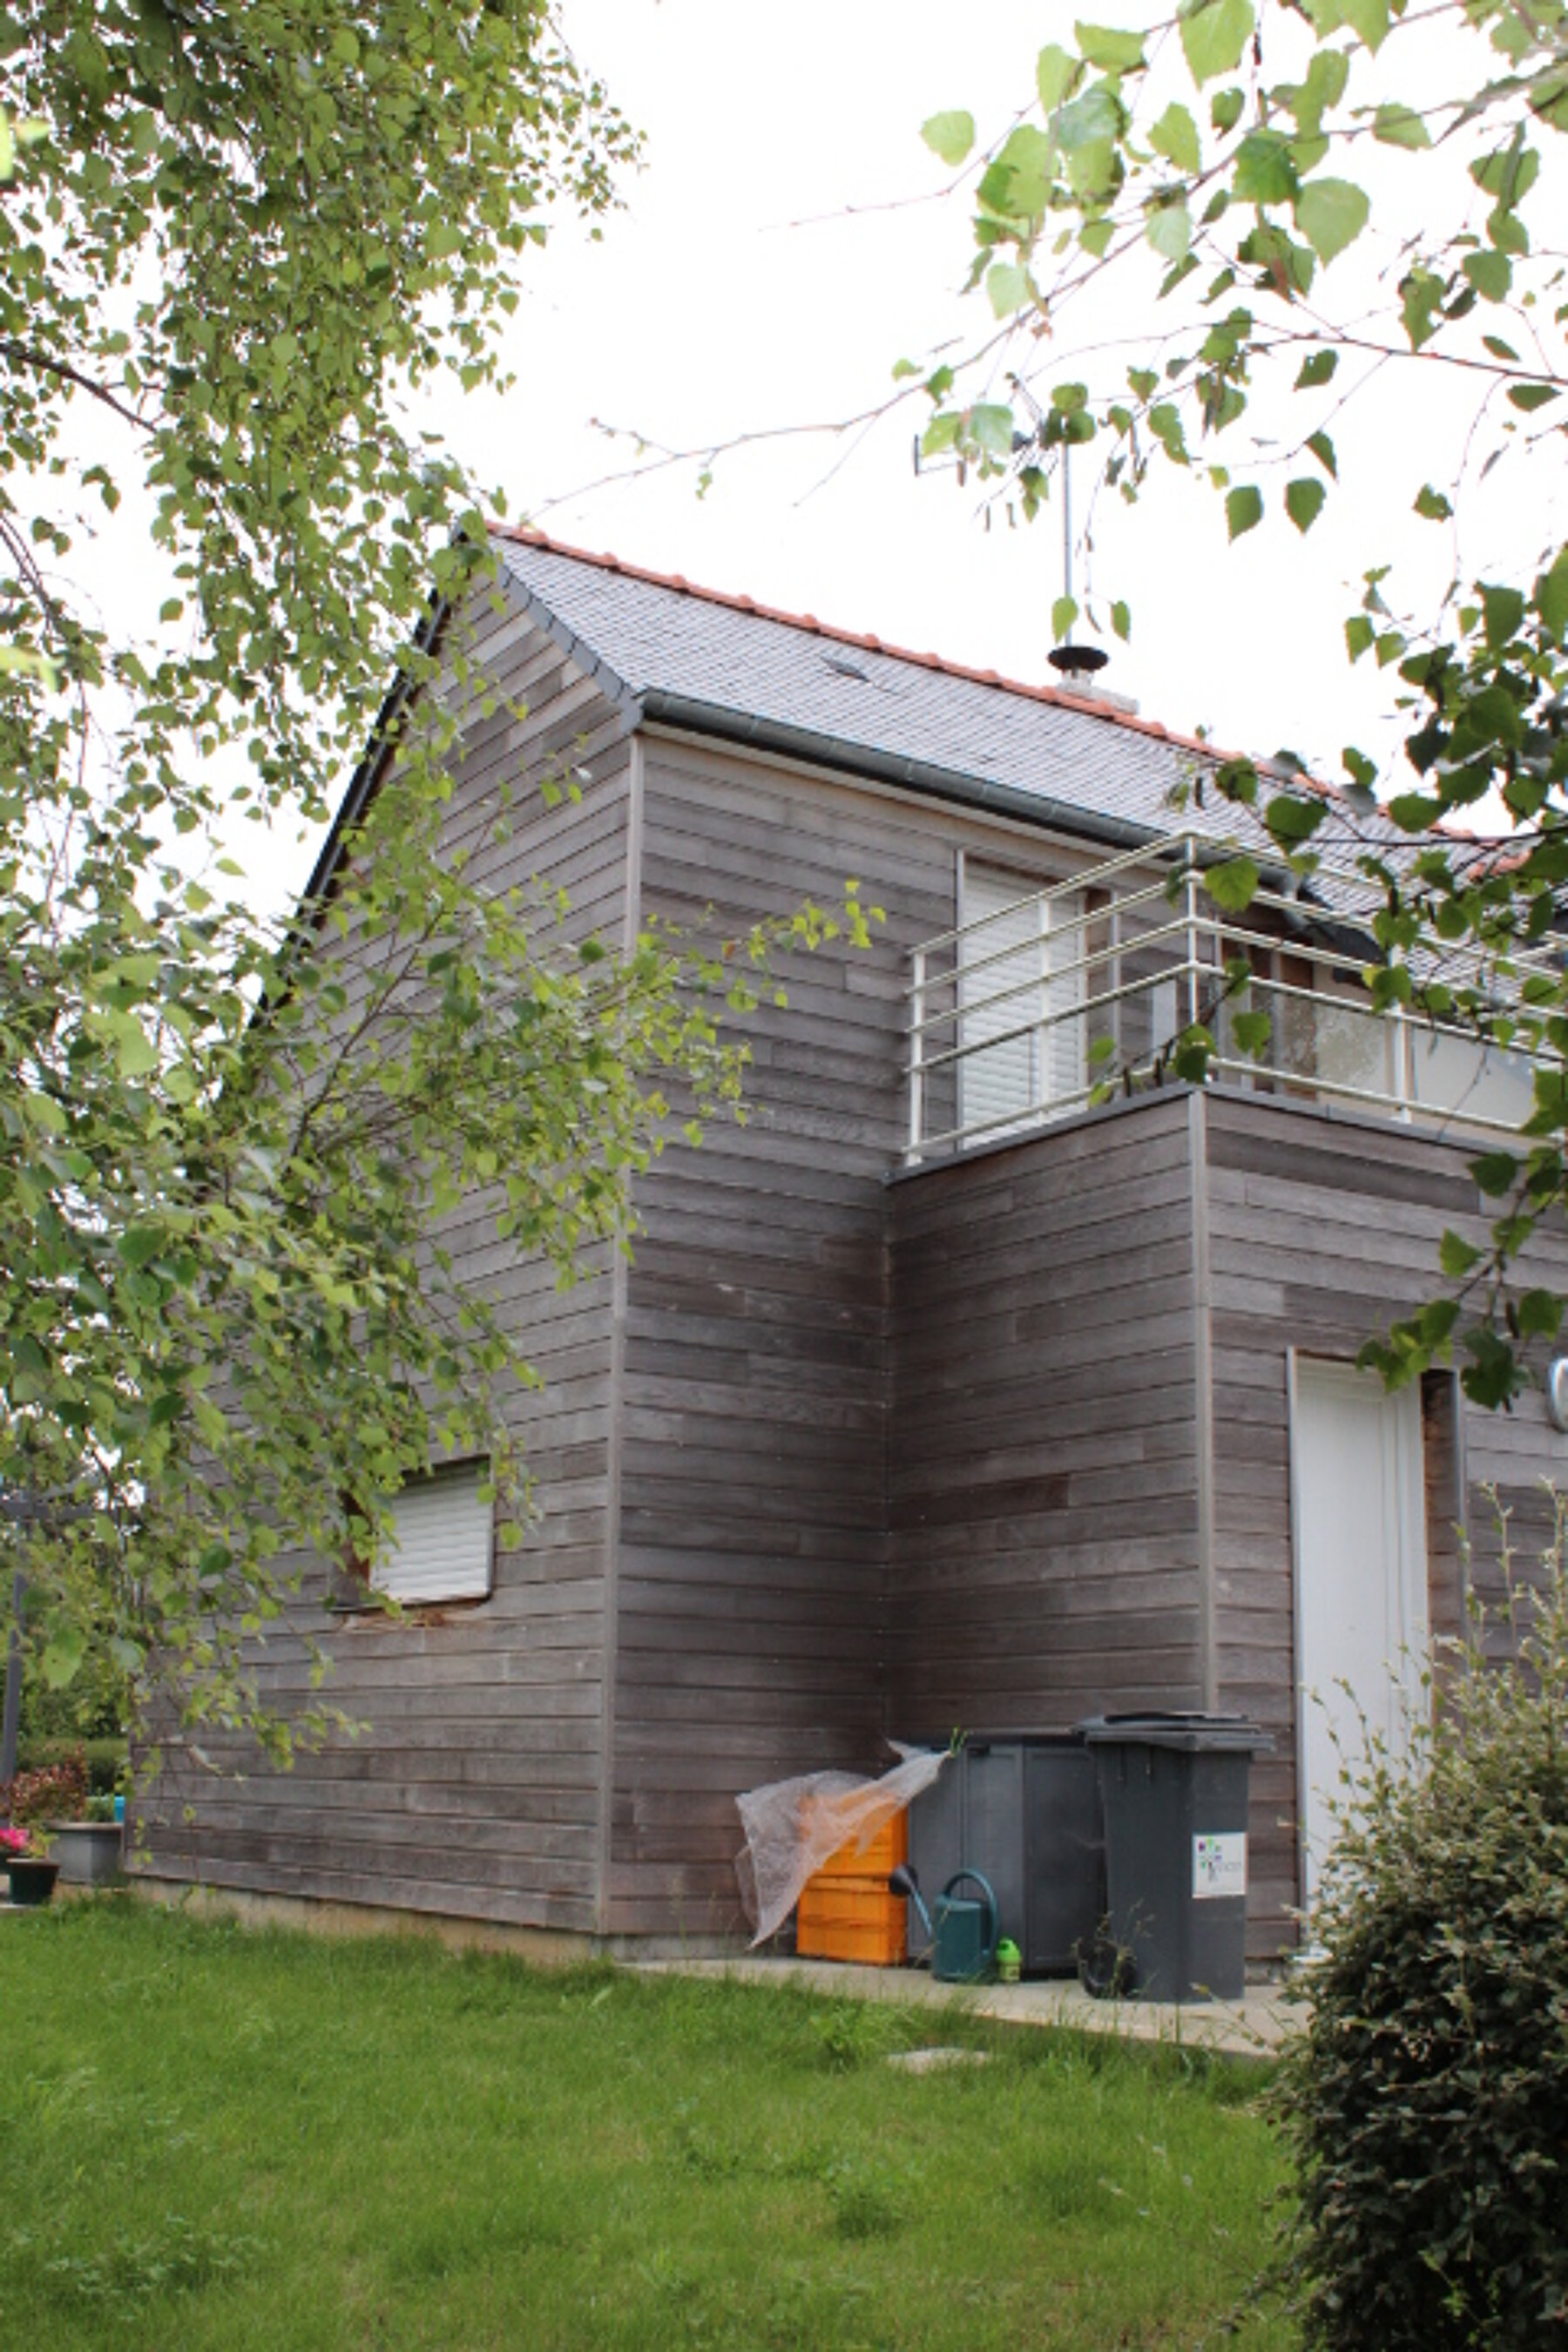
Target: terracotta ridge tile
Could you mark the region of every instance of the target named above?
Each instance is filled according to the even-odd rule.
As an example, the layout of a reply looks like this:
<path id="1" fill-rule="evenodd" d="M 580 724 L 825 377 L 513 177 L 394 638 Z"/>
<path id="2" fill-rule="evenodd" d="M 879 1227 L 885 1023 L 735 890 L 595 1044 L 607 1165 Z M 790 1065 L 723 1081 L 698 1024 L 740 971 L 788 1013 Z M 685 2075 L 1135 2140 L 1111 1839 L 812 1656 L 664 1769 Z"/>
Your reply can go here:
<path id="1" fill-rule="evenodd" d="M 981 669 L 931 652 L 919 652 L 821 621 L 816 615 L 778 609 L 743 594 L 720 590 L 555 539 L 537 527 L 489 520 L 490 534 L 764 620 L 879 653 L 889 658 L 1011 695 L 1069 710 L 1194 755 L 1215 768 L 1243 758 L 1261 772 L 1279 778 L 1280 772 L 1269 758 L 1228 751 L 1203 737 L 1192 735 L 1067 688 L 1014 679 L 992 668 Z M 1353 814 L 1338 785 L 1300 772 L 1288 778 L 1292 788 L 1308 790 Z M 1457 827 L 1445 828 L 1451 839 L 1479 844 L 1486 839 Z"/>
<path id="2" fill-rule="evenodd" d="M 889 658 L 1047 704 L 1070 709 L 1163 741 L 1192 749 L 1206 760 L 1220 761 L 1229 756 L 1200 739 L 1175 735 L 1161 722 L 1145 719 L 1093 698 L 1075 694 L 1069 689 L 1010 678 L 993 668 L 981 669 L 936 654 L 903 647 L 869 634 L 823 622 L 816 615 L 772 606 L 751 597 L 691 582 L 683 575 L 660 572 L 601 551 L 588 550 L 555 539 L 535 527 L 490 521 L 491 534 L 711 604 L 883 655 Z"/>

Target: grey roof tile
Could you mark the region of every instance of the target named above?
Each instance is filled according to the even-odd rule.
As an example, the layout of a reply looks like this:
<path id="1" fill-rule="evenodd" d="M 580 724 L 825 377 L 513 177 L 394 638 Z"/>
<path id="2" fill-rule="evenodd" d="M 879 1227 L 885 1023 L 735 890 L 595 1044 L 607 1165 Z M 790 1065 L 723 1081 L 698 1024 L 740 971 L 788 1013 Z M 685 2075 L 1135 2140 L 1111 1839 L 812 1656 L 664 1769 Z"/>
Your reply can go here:
<path id="1" fill-rule="evenodd" d="M 1186 753 L 1158 730 L 1128 725 L 1121 715 L 1087 712 L 1038 690 L 982 681 L 954 667 L 881 648 L 802 619 L 795 621 L 524 538 L 498 537 L 499 551 L 510 575 L 635 695 L 674 693 L 730 711 L 1082 808 L 1084 812 L 1165 830 L 1173 821 L 1167 801 Z"/>
<path id="2" fill-rule="evenodd" d="M 743 720 L 759 720 L 816 739 L 852 759 L 854 751 L 924 764 L 955 778 L 1052 805 L 1052 822 L 1062 824 L 1061 810 L 1080 811 L 1090 834 L 1096 818 L 1163 835 L 1190 828 L 1268 852 L 1273 846 L 1258 821 L 1211 792 L 1205 805 L 1173 806 L 1172 793 L 1228 755 L 1107 702 L 1095 705 L 1055 688 L 1022 684 L 817 622 L 552 541 L 540 532 L 497 527 L 494 541 L 507 572 L 557 635 L 637 707 L 649 695 L 679 696 Z M 1347 862 L 1366 846 L 1408 860 L 1412 842 L 1381 815 L 1365 817 L 1336 800 L 1331 826 L 1322 827 L 1313 845 Z M 1367 885 L 1332 875 L 1326 865 L 1311 895 L 1365 911 Z"/>

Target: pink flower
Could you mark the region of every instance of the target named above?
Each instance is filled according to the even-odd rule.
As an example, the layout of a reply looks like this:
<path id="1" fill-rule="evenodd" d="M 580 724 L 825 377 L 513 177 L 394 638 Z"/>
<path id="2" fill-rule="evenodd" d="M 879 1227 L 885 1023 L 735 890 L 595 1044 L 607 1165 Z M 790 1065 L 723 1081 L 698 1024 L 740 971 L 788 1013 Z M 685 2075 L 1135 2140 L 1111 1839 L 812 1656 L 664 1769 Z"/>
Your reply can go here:
<path id="1" fill-rule="evenodd" d="M 28 1834 L 24 1829 L 9 1826 L 0 1826 L 0 1854 L 9 1856 L 19 1855 L 25 1853 L 29 1843 Z"/>

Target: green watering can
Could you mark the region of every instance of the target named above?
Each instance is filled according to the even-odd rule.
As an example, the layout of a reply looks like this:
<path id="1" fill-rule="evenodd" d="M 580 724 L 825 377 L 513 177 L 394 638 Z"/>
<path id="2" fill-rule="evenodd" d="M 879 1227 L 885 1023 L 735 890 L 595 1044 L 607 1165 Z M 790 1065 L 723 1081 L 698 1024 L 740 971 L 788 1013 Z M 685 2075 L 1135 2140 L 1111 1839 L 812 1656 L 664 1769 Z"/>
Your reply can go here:
<path id="1" fill-rule="evenodd" d="M 999 1910 L 994 1890 L 982 1873 L 965 1867 L 953 1874 L 936 1900 L 934 1922 L 920 1891 L 917 1874 L 905 1864 L 889 1874 L 889 1891 L 914 1903 L 931 1947 L 931 1974 L 938 1981 L 973 1984 L 988 1979 L 994 1969 L 999 1929 Z M 959 1895 L 954 1891 L 966 1882 L 981 1889 L 982 1900 Z"/>

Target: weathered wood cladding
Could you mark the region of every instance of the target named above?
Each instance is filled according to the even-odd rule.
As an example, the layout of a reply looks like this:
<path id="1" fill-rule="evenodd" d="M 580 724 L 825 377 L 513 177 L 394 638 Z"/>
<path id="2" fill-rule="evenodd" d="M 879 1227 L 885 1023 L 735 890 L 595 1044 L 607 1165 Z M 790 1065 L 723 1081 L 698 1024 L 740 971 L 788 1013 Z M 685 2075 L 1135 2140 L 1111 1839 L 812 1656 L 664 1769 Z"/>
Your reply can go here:
<path id="1" fill-rule="evenodd" d="M 955 853 L 942 826 L 890 821 L 886 796 L 656 736 L 645 747 L 642 878 L 643 909 L 726 935 L 810 899 L 831 908 L 852 876 L 889 917 L 868 952 L 837 944 L 780 961 L 788 1004 L 765 1003 L 746 1025 L 752 1056 L 747 1125 L 714 1128 L 697 1154 L 675 1150 L 637 1189 L 643 1230 L 628 1273 L 621 1432 L 615 1795 L 607 1919 L 616 1932 L 693 1932 L 737 1927 L 735 1795 L 748 1786 L 805 1769 L 876 1765 L 883 1717 L 882 1589 L 885 1555 L 886 1323 L 883 1174 L 901 1139 L 905 947 L 952 915 Z"/>
<path id="2" fill-rule="evenodd" d="M 621 1425 L 615 1799 L 607 1922 L 616 1932 L 700 1932 L 736 1924 L 734 1795 L 766 1779 L 838 1765 L 867 1769 L 880 1760 L 879 1734 L 910 1727 L 892 1670 L 901 1593 L 889 1591 L 889 1197 L 883 1181 L 907 1140 L 908 950 L 955 921 L 960 856 L 978 856 L 1045 885 L 1100 861 L 1098 850 L 1054 843 L 1026 824 L 653 731 L 646 738 L 641 880 L 643 908 L 724 934 L 810 898 L 831 908 L 851 876 L 885 916 L 868 951 L 837 945 L 781 963 L 788 1004 L 765 1004 L 750 1024 L 752 1111 L 745 1128 L 713 1130 L 695 1157 L 672 1153 L 637 1189 L 644 1231 L 628 1274 Z M 1095 1483 L 1087 1442 L 1078 1473 L 1087 1496 Z M 1119 1483 L 1113 1449 L 1102 1475 Z"/>
<path id="3" fill-rule="evenodd" d="M 473 648 L 527 719 L 467 694 L 462 772 L 445 837 L 479 877 L 565 887 L 575 929 L 619 940 L 647 914 L 726 936 L 811 898 L 831 908 L 850 875 L 887 917 L 870 946 L 781 959 L 788 1002 L 752 1015 L 750 1121 L 715 1125 L 695 1155 L 677 1141 L 637 1187 L 637 1252 L 563 1295 L 468 1202 L 445 1229 L 459 1269 L 513 1318 L 546 1385 L 507 1401 L 536 1477 L 540 1522 L 498 1565 L 492 1599 L 395 1625 L 366 1616 L 331 1628 L 336 1696 L 365 1734 L 239 1785 L 171 1774 L 151 1847 L 156 1871 L 229 1886 L 583 1932 L 698 1936 L 736 1927 L 734 1795 L 784 1773 L 878 1763 L 880 1737 L 1059 1726 L 1106 1707 L 1217 1706 L 1257 1715 L 1276 1743 L 1256 1768 L 1250 1941 L 1256 1958 L 1289 1943 L 1295 1884 L 1295 1722 L 1288 1367 L 1291 1349 L 1351 1359 L 1369 1331 L 1429 1293 L 1442 1227 L 1479 1228 L 1463 1145 L 1260 1092 L 1158 1093 L 889 1179 L 907 1142 L 908 950 L 953 925 L 965 856 L 1042 885 L 1069 881 L 1103 856 L 1007 818 L 654 730 L 629 740 L 626 716 L 521 611 L 484 613 Z M 1495 1482 L 1524 1549 L 1549 1529 L 1540 1475 L 1568 1458 L 1534 1398 L 1506 1418 L 1463 1412 L 1448 1380 L 1423 1390 L 1433 1624 L 1458 1622 L 1460 1496 L 1483 1587 L 1498 1580 L 1487 1482 Z M 280 1706 L 305 1694 L 304 1653 L 285 1637 L 268 1645 L 261 1673 Z M 531 787 L 563 767 L 584 772 L 582 797 L 546 806 Z M 932 1083 L 927 1131 L 952 1119 L 952 1072 Z M 1545 1279 L 1568 1287 L 1568 1248 L 1551 1243 Z M 493 824 L 502 790 L 517 797 L 510 837 Z"/>
<path id="4" fill-rule="evenodd" d="M 1255 1768 L 1252 1930 L 1260 1952 L 1289 1940 L 1289 1909 L 1296 1900 L 1296 1714 L 1288 1377 L 1289 1349 L 1351 1361 L 1367 1339 L 1435 1293 L 1440 1237 L 1447 1225 L 1479 1240 L 1486 1223 L 1467 1164 L 1476 1147 L 1400 1126 L 1215 1090 L 1205 1097 L 1211 1274 L 1215 1490 L 1215 1570 L 1219 1705 L 1252 1713 L 1274 1736 L 1275 1754 Z M 1524 1557 L 1552 1528 L 1543 1476 L 1568 1477 L 1568 1439 L 1551 1430 L 1540 1394 L 1526 1394 L 1509 1415 L 1463 1406 L 1447 1379 L 1434 1377 L 1423 1393 L 1430 1611 L 1435 1632 L 1455 1630 L 1462 1548 L 1454 1519 L 1461 1496 L 1474 1577 L 1484 1594 L 1496 1589 L 1494 1486 Z M 1568 1286 L 1568 1242 L 1556 1234 L 1538 1242 L 1539 1279 Z"/>
<path id="5" fill-rule="evenodd" d="M 1388 1123 L 1217 1088 L 1195 1097 L 1153 1097 L 903 1178 L 890 1189 L 889 1719 L 894 1729 L 1048 1728 L 1107 1706 L 1212 1705 L 1254 1716 L 1275 1743 L 1254 1765 L 1249 1952 L 1264 1959 L 1294 1941 L 1297 1727 L 1288 1373 L 1291 1349 L 1352 1360 L 1367 1337 L 1432 1294 L 1446 1225 L 1479 1237 L 1484 1223 L 1466 1161 L 1475 1147 Z M 1552 1505 L 1541 1483 L 1568 1454 L 1533 1393 L 1505 1416 L 1465 1408 L 1450 1376 L 1436 1373 L 1422 1390 L 1430 1610 L 1435 1633 L 1458 1629 L 1467 1539 L 1476 1581 L 1498 1597 L 1494 1486 L 1523 1563 L 1552 1530 Z M 1568 1243 L 1558 1235 L 1539 1244 L 1540 1280 L 1568 1286 Z M 1206 1447 L 1210 1488 L 1205 1531 L 1199 1488 Z"/>
<path id="6" fill-rule="evenodd" d="M 1098 1116 L 899 1181 L 890 1191 L 892 1404 L 889 1440 L 890 1719 L 897 1729 L 942 1734 L 952 1728 L 1057 1728 L 1107 1707 L 1202 1705 L 1203 1668 L 1198 1515 L 1194 1209 L 1185 1099 L 1178 1095 Z"/>
<path id="7" fill-rule="evenodd" d="M 480 1606 L 417 1613 L 395 1625 L 376 1615 L 327 1622 L 323 1572 L 311 1570 L 300 1606 L 324 1638 L 335 1669 L 324 1694 L 365 1727 L 279 1774 L 252 1760 L 241 1782 L 173 1769 L 150 1795 L 148 1866 L 156 1875 L 228 1887 L 585 1932 L 598 1927 L 605 1568 L 611 1537 L 608 1474 L 613 1410 L 611 1280 L 603 1263 L 563 1293 L 548 1268 L 499 1242 L 484 1201 L 471 1200 L 443 1226 L 456 1266 L 514 1322 L 545 1385 L 503 1401 L 535 1478 L 539 1518 L 520 1547 L 497 1553 L 493 1596 Z M 461 702 L 462 754 L 442 845 L 468 854 L 474 876 L 563 886 L 574 901 L 568 933 L 619 939 L 626 897 L 628 748 L 624 720 L 530 619 L 485 607 L 468 646 L 505 701 L 487 714 L 474 687 Z M 282 1709 L 308 1696 L 304 1649 L 283 1637 L 269 1642 L 259 1671 L 269 1697 Z M 548 805 L 537 788 L 542 773 L 565 766 L 580 771 L 581 797 Z M 510 836 L 494 825 L 503 782 L 512 796 Z M 521 719 L 503 704 L 527 703 Z"/>

